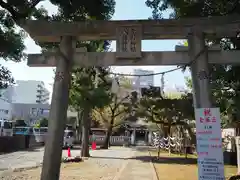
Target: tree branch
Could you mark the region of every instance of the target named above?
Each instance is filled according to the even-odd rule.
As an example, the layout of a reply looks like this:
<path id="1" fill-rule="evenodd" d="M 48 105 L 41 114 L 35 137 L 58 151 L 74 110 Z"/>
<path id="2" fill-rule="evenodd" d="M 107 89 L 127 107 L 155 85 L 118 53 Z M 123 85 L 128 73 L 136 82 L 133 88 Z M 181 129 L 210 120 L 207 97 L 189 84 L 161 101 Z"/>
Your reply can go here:
<path id="1" fill-rule="evenodd" d="M 13 20 L 17 23 L 18 23 L 18 21 L 22 19 L 27 17 L 37 5 L 38 4 L 43 0 L 33 0 L 30 4 L 29 2 L 29 7 L 26 8 L 28 9 L 24 12 L 20 13 L 15 10 L 14 10 L 13 6 L 12 6 L 7 3 L 6 3 L 2 0 L 0 0 L 0 6 L 8 11 L 12 16 Z"/>
<path id="2" fill-rule="evenodd" d="M 128 94 L 127 96 L 123 98 L 118 102 L 116 100 L 115 107 L 113 109 L 115 113 L 116 110 L 123 102 L 125 100 L 130 96 Z M 116 97 L 116 99 L 117 99 L 117 98 Z"/>
<path id="3" fill-rule="evenodd" d="M 29 6 L 25 12 L 21 13 L 20 12 L 20 17 L 16 20 L 21 20 L 22 18 L 26 18 L 33 10 L 42 0 L 31 0 L 33 1 L 29 3 Z"/>
<path id="4" fill-rule="evenodd" d="M 117 124 L 116 124 L 113 126 L 111 127 L 113 128 L 123 124 L 125 122 L 121 122 Z"/>
<path id="5" fill-rule="evenodd" d="M 98 115 L 99 113 L 104 123 L 107 124 L 109 123 L 107 118 L 103 116 L 102 112 L 99 111 L 95 109 L 93 110 L 98 113 Z"/>
<path id="6" fill-rule="evenodd" d="M 34 7 L 36 6 L 43 0 L 33 0 L 31 3 L 30 9 L 36 8 Z"/>
<path id="7" fill-rule="evenodd" d="M 113 112 L 114 114 L 113 108 L 110 103 L 109 106 L 109 107 L 113 115 Z"/>
<path id="8" fill-rule="evenodd" d="M 123 98 L 118 102 L 117 101 L 117 96 L 114 97 L 114 103 L 113 107 L 110 103 L 109 105 L 111 112 L 114 118 L 121 114 L 122 113 L 123 113 L 122 111 L 119 115 L 119 112 L 116 116 L 115 113 L 115 112 L 119 106 L 123 103 L 123 101 L 129 97 L 129 95 Z"/>
<path id="9" fill-rule="evenodd" d="M 5 9 L 11 14 L 13 19 L 15 20 L 17 17 L 19 13 L 16 12 L 12 6 L 11 6 L 7 3 L 6 3 L 2 0 L 0 0 L 0 6 Z"/>
<path id="10" fill-rule="evenodd" d="M 158 124 L 164 125 L 168 125 L 169 124 L 163 121 L 157 121 L 153 119 L 152 118 L 152 122 Z"/>
<path id="11" fill-rule="evenodd" d="M 161 127 L 158 125 L 161 125 L 156 123 L 157 128 L 160 130 L 161 130 Z"/>
<path id="12" fill-rule="evenodd" d="M 115 118 L 125 112 L 125 110 L 120 111 L 119 113 L 115 114 L 114 115 L 113 117 Z"/>

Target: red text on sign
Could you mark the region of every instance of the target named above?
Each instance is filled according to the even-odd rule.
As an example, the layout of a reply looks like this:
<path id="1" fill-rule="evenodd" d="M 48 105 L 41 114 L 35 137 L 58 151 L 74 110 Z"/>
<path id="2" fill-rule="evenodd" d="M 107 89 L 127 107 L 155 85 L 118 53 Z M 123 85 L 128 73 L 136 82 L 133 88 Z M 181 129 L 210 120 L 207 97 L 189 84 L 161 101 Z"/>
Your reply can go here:
<path id="1" fill-rule="evenodd" d="M 204 116 L 211 116 L 211 110 L 209 109 L 204 109 Z"/>
<path id="2" fill-rule="evenodd" d="M 200 156 L 203 156 L 208 155 L 208 152 L 198 152 L 199 157 Z"/>
<path id="3" fill-rule="evenodd" d="M 200 117 L 200 123 L 215 123 L 216 121 L 216 117 L 214 116 L 212 117 Z"/>

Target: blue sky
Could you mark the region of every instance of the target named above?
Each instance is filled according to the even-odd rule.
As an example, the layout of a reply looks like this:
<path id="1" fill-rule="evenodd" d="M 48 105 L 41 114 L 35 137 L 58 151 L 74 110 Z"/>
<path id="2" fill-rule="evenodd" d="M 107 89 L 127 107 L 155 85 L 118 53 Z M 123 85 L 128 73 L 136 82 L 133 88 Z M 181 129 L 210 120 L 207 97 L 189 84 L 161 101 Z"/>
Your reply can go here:
<path id="1" fill-rule="evenodd" d="M 48 88 L 51 92 L 51 85 L 48 84 L 53 83 L 53 68 L 38 68 L 28 67 L 25 62 L 18 63 L 8 62 L 3 62 L 2 65 L 6 66 L 11 70 L 13 75 L 16 80 L 43 80 L 48 86 Z M 144 19 L 146 19 L 151 16 L 151 9 L 145 6 L 145 0 L 116 0 L 116 6 L 115 13 L 113 17 L 114 20 Z M 160 40 L 150 41 L 145 40 L 142 44 L 142 51 L 173 51 L 175 46 L 182 41 L 178 40 Z M 176 71 L 165 75 L 166 86 L 170 88 L 174 88 L 175 86 L 179 86 L 183 87 L 185 83 L 184 82 L 184 76 L 189 76 L 189 72 L 184 74 L 180 71 Z M 40 52 L 40 47 L 37 46 L 32 39 L 28 38 L 25 41 L 27 49 L 26 50 L 27 53 L 36 53 Z M 154 72 L 158 72 L 165 71 L 176 67 L 174 66 L 142 66 L 138 68 L 149 70 L 154 70 Z M 135 67 L 114 67 L 115 72 L 126 73 L 131 73 Z M 45 2 L 40 4 L 44 6 L 52 13 L 56 12 L 56 8 L 48 3 L 49 2 Z M 156 75 L 154 78 L 155 85 L 160 85 L 161 77 Z M 112 48 L 115 49 L 115 42 L 112 43 Z M 168 13 L 165 13 L 164 16 L 168 18 Z"/>

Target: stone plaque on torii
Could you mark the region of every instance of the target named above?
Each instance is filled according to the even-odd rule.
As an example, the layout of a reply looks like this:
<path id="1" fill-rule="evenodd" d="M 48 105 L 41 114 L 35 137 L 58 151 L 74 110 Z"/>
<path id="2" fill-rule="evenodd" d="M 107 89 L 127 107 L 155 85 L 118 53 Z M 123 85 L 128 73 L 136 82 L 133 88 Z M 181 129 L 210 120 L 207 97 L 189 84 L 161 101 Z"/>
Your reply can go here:
<path id="1" fill-rule="evenodd" d="M 28 59 L 28 65 L 32 67 L 52 67 L 56 66 L 56 73 L 54 83 L 52 100 L 51 105 L 48 138 L 45 149 L 43 167 L 41 180 L 59 180 L 59 175 L 62 147 L 63 132 L 67 116 L 68 100 L 72 66 L 120 66 L 129 65 L 133 66 L 144 65 L 182 65 L 191 63 L 191 69 L 194 91 L 194 102 L 196 108 L 210 108 L 212 105 L 210 96 L 208 63 L 229 64 L 238 64 L 239 51 L 226 52 L 213 48 L 208 51 L 205 46 L 205 38 L 209 36 L 224 37 L 234 37 L 239 32 L 240 16 L 225 16 L 223 17 L 200 18 L 190 19 L 182 19 L 176 20 L 172 19 L 164 20 L 140 20 L 118 21 L 93 21 L 66 23 L 58 22 L 34 21 L 26 21 L 22 26 L 30 35 L 35 41 L 44 42 L 60 42 L 60 48 L 55 52 L 45 52 L 42 54 L 29 54 Z M 176 48 L 176 52 L 141 52 L 141 41 L 146 39 L 188 39 L 189 49 Z M 87 52 L 82 49 L 76 49 L 76 40 L 82 41 L 85 40 L 117 40 L 117 52 Z"/>

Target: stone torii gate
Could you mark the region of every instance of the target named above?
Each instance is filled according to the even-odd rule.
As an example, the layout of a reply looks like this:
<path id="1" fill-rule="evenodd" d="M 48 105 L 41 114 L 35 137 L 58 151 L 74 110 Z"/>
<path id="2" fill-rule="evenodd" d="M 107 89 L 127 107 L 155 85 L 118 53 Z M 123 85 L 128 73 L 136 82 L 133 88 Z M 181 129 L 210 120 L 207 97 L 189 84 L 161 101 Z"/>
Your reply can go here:
<path id="1" fill-rule="evenodd" d="M 50 112 L 49 135 L 46 143 L 41 180 L 58 180 L 59 176 L 62 147 L 62 142 L 65 123 L 67 115 L 69 89 L 71 77 L 71 71 L 73 66 L 118 66 L 159 65 L 182 65 L 191 63 L 191 68 L 195 99 L 195 108 L 212 108 L 209 84 L 208 72 L 208 63 L 232 64 L 239 63 L 240 52 L 236 51 L 227 52 L 216 49 L 210 49 L 207 51 L 205 45 L 205 37 L 211 36 L 222 37 L 234 37 L 239 30 L 240 20 L 240 16 L 227 16 L 222 17 L 170 20 L 140 20 L 118 21 L 90 21 L 69 23 L 40 21 L 36 20 L 25 21 L 22 26 L 36 42 L 60 42 L 59 50 L 52 52 L 46 52 L 42 54 L 28 54 L 28 65 L 31 67 L 56 67 L 56 73 L 54 82 L 53 93 Z M 146 39 L 188 39 L 189 49 L 176 48 L 176 52 L 141 52 L 141 41 Z M 76 49 L 76 41 L 84 41 L 87 40 L 117 40 L 117 52 L 87 52 L 83 49 Z"/>

